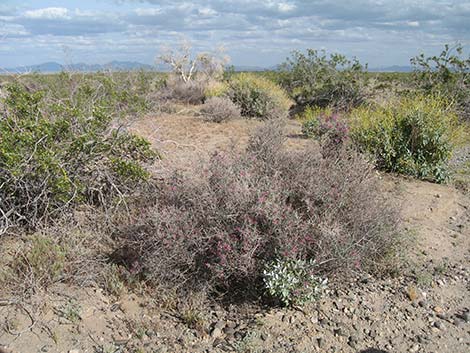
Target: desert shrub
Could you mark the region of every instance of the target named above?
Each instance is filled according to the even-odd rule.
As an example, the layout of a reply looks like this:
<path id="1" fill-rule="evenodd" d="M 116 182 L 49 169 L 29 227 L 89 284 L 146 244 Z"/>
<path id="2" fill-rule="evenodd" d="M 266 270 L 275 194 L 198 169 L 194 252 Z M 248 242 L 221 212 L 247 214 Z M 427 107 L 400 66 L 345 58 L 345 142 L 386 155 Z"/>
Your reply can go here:
<path id="1" fill-rule="evenodd" d="M 279 72 L 281 84 L 295 100 L 300 107 L 313 106 L 325 107 L 330 106 L 343 110 L 360 105 L 366 100 L 365 88 L 367 77 L 364 72 L 364 69 L 357 59 L 349 60 L 344 56 L 339 54 L 332 54 L 328 57 L 324 52 L 320 52 L 309 48 L 306 53 L 295 51 L 280 68 Z"/>
<path id="2" fill-rule="evenodd" d="M 206 120 L 219 123 L 233 118 L 237 118 L 241 116 L 239 107 L 233 103 L 230 99 L 221 97 L 212 97 L 207 100 L 204 104 L 201 109 L 201 114 Z"/>
<path id="3" fill-rule="evenodd" d="M 413 176 L 419 178 L 440 182 L 445 180 L 447 176 L 446 164 L 451 155 L 455 139 L 458 132 L 458 119 L 444 98 L 438 97 L 430 97 L 418 95 L 403 98 L 397 102 L 391 102 L 383 107 L 358 108 L 351 113 L 351 136 L 359 149 L 372 155 L 375 159 L 378 167 L 385 170 Z"/>
<path id="4" fill-rule="evenodd" d="M 203 102 L 206 96 L 206 91 L 217 82 L 221 81 L 223 77 L 225 68 L 230 59 L 225 53 L 223 48 L 218 48 L 214 51 L 210 52 L 201 52 L 193 55 L 190 42 L 184 41 L 176 48 L 163 48 L 162 54 L 158 57 L 158 61 L 170 67 L 172 72 L 163 91 L 165 98 L 176 100 L 191 104 L 199 104 Z"/>
<path id="5" fill-rule="evenodd" d="M 470 55 L 467 59 L 463 57 L 463 47 L 459 44 L 453 47 L 446 44 L 442 52 L 437 56 L 425 57 L 423 53 L 410 60 L 414 68 L 414 84 L 427 93 L 444 95 L 455 102 L 454 106 L 458 114 L 464 119 L 470 120 Z"/>
<path id="6" fill-rule="evenodd" d="M 302 125 L 302 131 L 305 136 L 317 138 L 321 140 L 330 142 L 336 145 L 340 145 L 347 141 L 349 134 L 349 128 L 346 120 L 340 113 L 332 113 L 330 109 L 318 109 L 307 107 L 303 114 L 301 115 Z"/>
<path id="7" fill-rule="evenodd" d="M 341 269 L 344 274 L 348 269 L 367 268 L 369 263 L 377 261 L 394 241 L 396 232 L 396 218 L 394 209 L 381 197 L 372 167 L 359 155 L 345 148 L 334 156 L 323 158 L 314 147 L 298 152 L 286 151 L 283 147 L 283 133 L 278 129 L 279 119 L 261 128 L 252 138 L 246 151 L 241 153 L 237 150 L 213 155 L 210 161 L 189 174 L 176 174 L 159 188 L 158 200 L 153 207 L 146 207 L 137 223 L 121 229 L 119 236 L 124 245 L 138 252 L 143 274 L 150 282 L 174 288 L 206 289 L 210 291 L 226 291 L 246 295 L 264 292 L 263 272 L 272 261 L 316 260 L 317 265 L 315 275 L 325 275 Z"/>
<path id="8" fill-rule="evenodd" d="M 242 116 L 250 118 L 255 118 L 264 120 L 282 118 L 286 117 L 291 105 L 291 101 L 283 90 L 273 82 L 259 76 L 252 74 L 243 73 L 233 77 L 228 84 L 228 89 L 226 95 L 236 104 L 240 107 Z"/>
<path id="9" fill-rule="evenodd" d="M 52 238 L 45 236 L 37 235 L 32 238 L 28 248 L 24 249 L 22 256 L 16 259 L 16 263 L 13 267 L 16 275 L 28 281 L 29 283 L 37 285 L 47 285 L 60 280 L 63 274 L 66 264 L 66 252 L 64 248 L 55 242 Z"/>
<path id="10" fill-rule="evenodd" d="M 228 81 L 210 81 L 205 91 L 205 97 L 208 99 L 212 97 L 222 97 L 227 96 L 228 88 L 229 88 L 227 82 Z"/>
<path id="11" fill-rule="evenodd" d="M 189 81 L 183 81 L 178 76 L 170 75 L 166 82 L 166 85 L 162 89 L 162 95 L 161 99 L 172 100 L 189 104 L 200 104 L 204 101 L 205 97 L 206 88 L 208 83 L 203 80 L 194 79 Z"/>
<path id="12" fill-rule="evenodd" d="M 327 279 L 323 279 L 315 275 L 315 261 L 295 260 L 278 260 L 268 264 L 263 272 L 263 278 L 266 289 L 269 295 L 279 301 L 286 306 L 295 305 L 301 305 L 314 300 L 319 296 L 322 290 L 326 287 Z"/>
<path id="13" fill-rule="evenodd" d="M 90 203 L 101 206 L 110 205 L 120 200 L 143 180 L 147 179 L 149 175 L 145 168 L 145 163 L 153 160 L 157 155 L 151 150 L 149 142 L 120 128 L 114 127 L 113 116 L 110 112 L 109 101 L 107 95 L 101 100 L 96 97 L 97 92 L 87 86 L 78 86 L 74 92 L 77 96 L 72 95 L 69 99 L 55 100 L 48 98 L 44 91 L 30 91 L 20 84 L 13 84 L 7 87 L 8 95 L 4 102 L 4 109 L 0 118 L 0 232 L 15 224 L 21 224 L 34 227 L 40 222 L 56 216 L 75 205 L 82 203 Z"/>

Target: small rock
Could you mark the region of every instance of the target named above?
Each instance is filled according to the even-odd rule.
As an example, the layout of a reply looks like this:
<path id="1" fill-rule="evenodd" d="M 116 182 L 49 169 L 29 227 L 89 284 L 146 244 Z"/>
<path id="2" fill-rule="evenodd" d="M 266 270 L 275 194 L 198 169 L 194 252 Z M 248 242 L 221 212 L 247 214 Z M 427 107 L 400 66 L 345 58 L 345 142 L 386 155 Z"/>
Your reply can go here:
<path id="1" fill-rule="evenodd" d="M 424 300 L 420 300 L 418 303 L 419 306 L 423 308 L 426 308 L 427 305 L 425 301 Z"/>
<path id="2" fill-rule="evenodd" d="M 213 343 L 213 347 L 217 347 L 223 344 L 225 342 L 220 338 L 216 338 Z"/>
<path id="3" fill-rule="evenodd" d="M 413 353 L 418 351 L 419 349 L 419 345 L 417 344 L 413 346 L 408 350 L 410 351 L 408 352 Z"/>
<path id="4" fill-rule="evenodd" d="M 235 329 L 227 326 L 227 327 L 224 328 L 223 331 L 227 336 L 234 336 L 235 332 L 236 332 Z"/>
<path id="5" fill-rule="evenodd" d="M 469 321 L 470 323 L 470 312 L 468 311 L 464 312 L 461 316 L 461 317 L 464 321 L 468 323 Z"/>
<path id="6" fill-rule="evenodd" d="M 214 328 L 211 333 L 211 337 L 216 339 L 221 337 L 223 334 L 222 329 L 217 327 L 214 327 Z"/>
<path id="7" fill-rule="evenodd" d="M 438 328 L 440 330 L 444 330 L 445 328 L 444 324 L 442 322 L 438 321 L 434 322 L 434 327 Z"/>
<path id="8" fill-rule="evenodd" d="M 226 325 L 227 324 L 223 321 L 218 321 L 214 326 L 214 328 L 219 328 L 221 331 Z"/>
<path id="9" fill-rule="evenodd" d="M 438 313 L 442 313 L 445 311 L 441 308 L 442 307 L 436 306 L 433 308 L 434 312 L 440 314 Z"/>
<path id="10" fill-rule="evenodd" d="M 444 313 L 439 313 L 438 312 L 437 317 L 443 320 L 447 320 L 446 321 L 450 318 L 447 317 L 449 316 Z"/>
<path id="11" fill-rule="evenodd" d="M 68 353 L 79 353 L 81 352 L 77 349 L 71 349 L 73 350 L 69 350 Z"/>
<path id="12" fill-rule="evenodd" d="M 227 322 L 227 325 L 226 326 L 230 328 L 235 329 L 237 327 L 237 323 L 235 322 Z"/>
<path id="13" fill-rule="evenodd" d="M 325 345 L 324 344 L 323 338 L 319 337 L 318 339 L 317 337 L 317 344 L 319 348 L 321 348 Z"/>

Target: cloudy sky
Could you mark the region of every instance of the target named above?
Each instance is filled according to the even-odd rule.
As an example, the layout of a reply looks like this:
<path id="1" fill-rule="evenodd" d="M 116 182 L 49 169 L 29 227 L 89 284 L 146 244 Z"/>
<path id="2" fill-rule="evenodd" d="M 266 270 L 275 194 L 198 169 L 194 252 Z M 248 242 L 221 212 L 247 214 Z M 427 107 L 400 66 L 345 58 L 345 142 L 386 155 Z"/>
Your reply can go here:
<path id="1" fill-rule="evenodd" d="M 162 46 L 175 45 L 184 38 L 189 40 L 197 50 L 207 50 L 223 44 L 236 65 L 254 65 L 267 67 L 279 63 L 294 49 L 316 48 L 357 57 L 371 67 L 409 64 L 409 58 L 420 52 L 431 54 L 437 53 L 444 43 L 454 43 L 458 41 L 468 48 L 470 44 L 470 1 L 462 0 L 206 0 L 183 1 L 171 0 L 72 0 L 68 1 L 48 0 L 0 0 L 0 67 L 37 64 L 48 61 L 56 61 L 62 63 L 104 63 L 113 60 L 127 60 L 153 63 Z"/>

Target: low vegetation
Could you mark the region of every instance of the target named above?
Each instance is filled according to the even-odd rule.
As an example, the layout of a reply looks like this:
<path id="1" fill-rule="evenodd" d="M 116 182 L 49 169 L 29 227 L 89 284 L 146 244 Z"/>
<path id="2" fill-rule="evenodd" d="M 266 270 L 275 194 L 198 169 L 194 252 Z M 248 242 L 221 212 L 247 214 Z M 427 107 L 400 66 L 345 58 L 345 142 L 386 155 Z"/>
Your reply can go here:
<path id="1" fill-rule="evenodd" d="M 461 128 L 458 124 L 458 119 L 445 99 L 440 97 L 414 95 L 416 96 L 402 98 L 397 102 L 391 102 L 384 107 L 373 108 L 369 107 L 356 109 L 351 114 L 351 138 L 360 150 L 372 155 L 378 167 L 387 171 L 408 175 L 423 179 L 440 182 L 444 181 L 448 178 L 447 164 L 454 148 L 457 136 Z"/>
<path id="2" fill-rule="evenodd" d="M 378 86 L 397 81 L 404 87 L 387 102 L 372 102 L 368 97 L 370 76 L 359 62 L 337 54 L 329 56 L 314 50 L 293 53 L 277 73 L 224 73 L 227 58 L 206 53 L 191 57 L 188 46 L 177 51 L 170 51 L 159 59 L 172 67 L 171 74 L 148 73 L 75 75 L 68 73 L 52 76 L 37 75 L 5 79 L 0 92 L 0 241 L 11 235 L 22 242 L 14 256 L 0 259 L 0 281 L 29 292 L 60 282 L 98 284 L 117 297 L 124 290 L 145 286 L 167 293 L 206 293 L 214 298 L 237 299 L 265 298 L 269 304 L 300 305 L 319 297 L 329 278 L 347 276 L 353 271 L 371 271 L 397 248 L 400 239 L 397 208 L 384 197 L 374 168 L 441 183 L 449 177 L 447 165 L 456 144 L 462 139 L 468 104 L 468 62 L 452 54 L 448 46 L 439 57 L 413 59 L 418 71 L 412 76 L 382 75 Z M 153 178 L 151 165 L 160 157 L 148 141 L 128 131 L 125 124 L 148 112 L 162 111 L 161 107 L 174 103 L 200 105 L 193 108 L 205 121 L 219 123 L 240 117 L 265 121 L 243 149 L 236 145 L 227 152 L 217 152 L 188 172 L 171 166 L 161 179 Z M 308 142 L 302 150 L 285 148 L 285 119 L 294 112 L 302 124 L 302 134 L 321 143 Z M 200 327 L 197 313 L 189 309 L 183 316 L 190 326 Z"/>
<path id="3" fill-rule="evenodd" d="M 189 176 L 176 175 L 160 189 L 159 198 L 154 207 L 147 207 L 141 220 L 121 233 L 122 240 L 131 253 L 137 252 L 143 275 L 153 283 L 166 286 L 203 291 L 256 296 L 263 292 L 263 273 L 272 261 L 317 261 L 313 269 L 316 276 L 361 268 L 365 269 L 381 257 L 396 240 L 396 212 L 380 195 L 371 166 L 357 153 L 345 149 L 334 157 L 324 158 L 313 149 L 295 153 L 283 149 L 283 133 L 273 122 L 256 131 L 245 153 L 216 153 L 208 164 Z M 280 298 L 284 303 L 297 300 L 293 294 L 287 298 Z M 272 295 L 277 291 L 272 287 Z"/>
<path id="4" fill-rule="evenodd" d="M 331 106 L 337 109 L 346 110 L 364 103 L 366 98 L 365 87 L 367 78 L 364 73 L 364 68 L 357 59 L 349 60 L 345 56 L 338 54 L 333 54 L 328 57 L 324 52 L 320 52 L 309 48 L 305 53 L 298 51 L 293 52 L 291 57 L 281 66 L 279 74 L 279 79 L 283 87 L 288 91 L 299 107 L 304 108 L 308 106 L 326 107 Z"/>
<path id="5" fill-rule="evenodd" d="M 280 119 L 287 117 L 290 108 L 292 104 L 286 93 L 272 81 L 252 74 L 243 73 L 233 77 L 228 83 L 226 95 L 237 105 L 240 107 L 242 116 L 250 118 L 255 118 L 263 120 Z"/>
<path id="6" fill-rule="evenodd" d="M 145 163 L 152 161 L 157 155 L 143 138 L 130 134 L 124 129 L 113 126 L 113 115 L 110 111 L 113 98 L 104 93 L 100 100 L 95 98 L 98 92 L 85 83 L 74 88 L 74 94 L 66 99 L 56 100 L 41 89 L 32 91 L 18 82 L 7 85 L 0 126 L 0 200 L 0 233 L 4 232 L 14 225 L 25 225 L 33 228 L 69 210 L 77 204 L 86 203 L 107 207 L 122 201 L 126 194 L 133 192 L 140 182 L 148 178 L 149 174 L 145 168 Z"/>
<path id="7" fill-rule="evenodd" d="M 459 43 L 454 46 L 445 45 L 443 51 L 438 55 L 426 57 L 423 53 L 411 59 L 414 69 L 414 83 L 417 88 L 422 90 L 427 93 L 436 94 L 446 97 L 454 102 L 454 107 L 458 115 L 464 120 L 470 120 L 470 55 L 467 59 L 463 55 L 463 47 Z"/>
<path id="8" fill-rule="evenodd" d="M 201 109 L 201 113 L 205 120 L 219 123 L 225 121 L 232 119 L 241 117 L 240 108 L 236 105 L 229 99 L 225 97 L 211 97 L 204 103 Z"/>

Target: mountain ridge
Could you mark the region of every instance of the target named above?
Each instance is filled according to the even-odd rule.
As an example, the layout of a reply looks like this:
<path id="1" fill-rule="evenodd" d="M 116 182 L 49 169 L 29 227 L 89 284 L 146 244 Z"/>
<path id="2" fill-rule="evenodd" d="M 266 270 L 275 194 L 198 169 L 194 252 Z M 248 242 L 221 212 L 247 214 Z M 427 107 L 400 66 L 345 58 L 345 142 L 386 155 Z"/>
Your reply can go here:
<path id="1" fill-rule="evenodd" d="M 103 71 L 132 71 L 137 70 L 160 71 L 169 71 L 167 66 L 163 65 L 151 65 L 133 61 L 121 61 L 116 60 L 103 64 L 92 64 L 80 63 L 65 65 L 52 61 L 34 65 L 21 66 L 10 68 L 0 68 L 0 74 L 20 74 L 37 72 L 40 73 L 57 73 L 63 71 L 94 72 Z M 385 67 L 370 68 L 366 71 L 373 72 L 409 72 L 413 71 L 412 66 L 405 66 L 394 65 Z M 257 66 L 236 65 L 231 67 L 233 67 L 235 71 L 269 71 L 276 70 L 278 66 L 267 67 L 265 68 Z"/>

